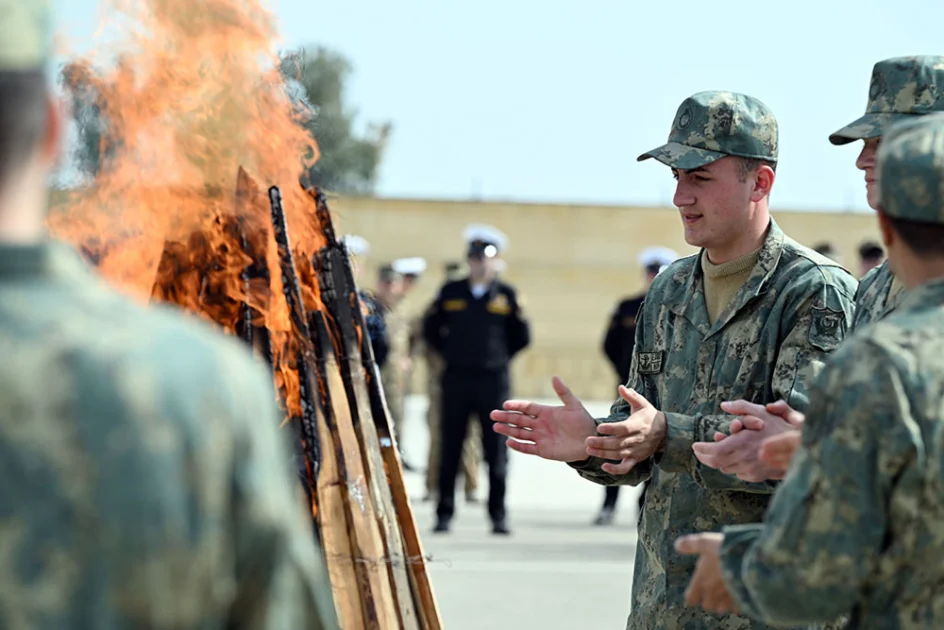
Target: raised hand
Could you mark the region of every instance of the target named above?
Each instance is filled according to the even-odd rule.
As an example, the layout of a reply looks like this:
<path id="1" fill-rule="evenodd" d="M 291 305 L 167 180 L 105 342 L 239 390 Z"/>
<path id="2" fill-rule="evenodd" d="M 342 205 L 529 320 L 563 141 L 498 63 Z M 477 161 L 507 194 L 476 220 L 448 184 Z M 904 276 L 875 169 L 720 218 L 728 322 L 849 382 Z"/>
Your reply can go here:
<path id="1" fill-rule="evenodd" d="M 544 405 L 528 401 L 512 400 L 504 402 L 502 410 L 493 410 L 490 414 L 495 432 L 508 437 L 507 444 L 513 450 L 551 460 L 567 462 L 583 461 L 587 459 L 586 439 L 596 434 L 596 423 L 584 406 L 558 377 L 554 377 L 551 383 L 563 406 Z"/>

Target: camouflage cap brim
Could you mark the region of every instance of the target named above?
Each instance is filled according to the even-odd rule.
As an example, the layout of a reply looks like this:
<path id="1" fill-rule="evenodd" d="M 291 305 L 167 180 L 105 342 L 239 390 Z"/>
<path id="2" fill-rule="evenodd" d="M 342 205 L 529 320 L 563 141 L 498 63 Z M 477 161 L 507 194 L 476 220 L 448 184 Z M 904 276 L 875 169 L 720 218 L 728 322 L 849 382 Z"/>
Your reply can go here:
<path id="1" fill-rule="evenodd" d="M 670 167 L 684 171 L 705 166 L 727 156 L 725 153 L 692 147 L 674 142 L 670 142 L 637 157 L 637 162 L 652 158 Z"/>
<path id="2" fill-rule="evenodd" d="M 859 140 L 866 140 L 882 136 L 891 125 L 897 122 L 915 117 L 918 114 L 896 113 L 867 113 L 858 119 L 842 128 L 829 136 L 830 142 L 835 145 L 844 145 Z"/>

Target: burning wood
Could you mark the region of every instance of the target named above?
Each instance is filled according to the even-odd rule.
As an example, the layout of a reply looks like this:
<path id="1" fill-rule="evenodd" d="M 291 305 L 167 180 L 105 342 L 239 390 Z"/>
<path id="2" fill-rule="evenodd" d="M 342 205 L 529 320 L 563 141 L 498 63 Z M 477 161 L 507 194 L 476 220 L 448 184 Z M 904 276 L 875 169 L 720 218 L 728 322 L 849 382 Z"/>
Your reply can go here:
<path id="1" fill-rule="evenodd" d="M 271 228 L 265 235 L 258 230 L 259 192 L 243 169 L 239 171 L 236 214 L 217 217 L 183 242 L 166 241 L 152 292 L 153 300 L 172 302 L 218 324 L 225 331 L 239 336 L 268 360 L 273 351 L 283 359 L 271 365 L 287 416 L 286 429 L 294 432 L 298 442 L 299 470 L 325 552 L 339 616 L 345 628 L 439 629 L 441 624 L 426 571 L 424 555 L 404 485 L 402 471 L 377 370 L 371 350 L 347 252 L 337 240 L 324 194 L 309 190 L 311 213 L 326 243 L 310 261 L 301 257 L 293 250 L 279 188 L 273 185 L 268 192 Z M 283 337 L 265 327 L 263 311 L 252 303 L 268 300 L 270 309 L 277 297 L 284 299 L 291 327 Z M 270 250 L 278 254 L 280 297 L 274 287 L 261 287 L 269 272 L 266 262 Z M 271 348 L 271 339 L 281 339 L 282 347 Z M 319 298 L 306 305 L 303 294 Z"/>

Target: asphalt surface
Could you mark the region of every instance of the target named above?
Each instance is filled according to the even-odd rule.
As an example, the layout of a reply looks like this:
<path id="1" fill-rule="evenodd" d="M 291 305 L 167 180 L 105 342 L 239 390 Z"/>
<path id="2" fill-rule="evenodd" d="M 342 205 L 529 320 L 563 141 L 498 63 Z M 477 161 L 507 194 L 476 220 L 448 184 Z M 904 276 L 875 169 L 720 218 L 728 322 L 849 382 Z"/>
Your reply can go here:
<path id="1" fill-rule="evenodd" d="M 485 464 L 480 469 L 477 504 L 464 501 L 461 481 L 457 485 L 457 513 L 449 534 L 434 534 L 435 503 L 422 501 L 425 491 L 424 473 L 406 472 L 406 479 L 427 556 L 434 592 L 446 630 L 557 629 L 593 628 L 599 630 L 624 628 L 629 610 L 632 569 L 636 542 L 637 488 L 622 487 L 613 526 L 594 526 L 592 522 L 602 504 L 604 489 L 581 478 L 566 465 L 510 452 L 507 498 L 511 536 L 492 535 L 484 501 L 488 488 Z M 428 438 L 425 420 L 426 397 L 408 396 L 402 448 L 407 461 L 425 468 Z M 593 415 L 605 415 L 610 402 L 586 403 Z"/>

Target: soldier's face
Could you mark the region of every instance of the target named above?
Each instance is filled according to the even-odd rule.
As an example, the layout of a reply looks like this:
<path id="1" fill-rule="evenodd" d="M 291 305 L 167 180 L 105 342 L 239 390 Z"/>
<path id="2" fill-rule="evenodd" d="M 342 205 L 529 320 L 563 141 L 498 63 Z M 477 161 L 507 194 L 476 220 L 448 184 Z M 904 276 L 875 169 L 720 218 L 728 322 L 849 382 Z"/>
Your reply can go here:
<path id="1" fill-rule="evenodd" d="M 865 141 L 862 150 L 859 155 L 856 162 L 856 167 L 864 172 L 864 176 L 866 184 L 867 200 L 869 206 L 873 209 L 878 208 L 878 191 L 876 183 L 876 159 L 877 151 L 881 141 L 881 138 L 874 138 Z"/>
<path id="2" fill-rule="evenodd" d="M 740 161 L 730 157 L 725 157 L 709 165 L 686 171 L 672 170 L 677 182 L 674 203 L 680 212 L 686 242 L 692 246 L 705 248 L 709 250 L 727 248 L 741 238 L 752 215 L 752 202 L 764 197 L 757 192 L 757 177 L 753 174 L 743 178 L 739 172 Z M 761 167 L 770 172 L 771 179 L 766 184 L 766 195 L 772 182 L 772 172 L 768 167 Z"/>

